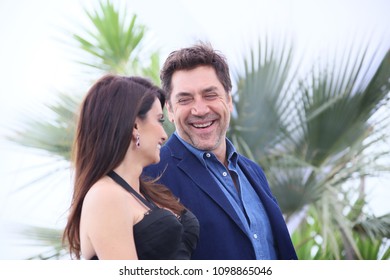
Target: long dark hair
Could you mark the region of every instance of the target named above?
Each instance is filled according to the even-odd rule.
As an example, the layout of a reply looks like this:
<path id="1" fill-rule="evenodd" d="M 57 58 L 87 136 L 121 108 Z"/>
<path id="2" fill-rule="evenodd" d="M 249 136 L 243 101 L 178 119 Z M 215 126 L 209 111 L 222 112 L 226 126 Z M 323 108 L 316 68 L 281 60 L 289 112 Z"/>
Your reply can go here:
<path id="1" fill-rule="evenodd" d="M 165 106 L 165 92 L 146 79 L 139 77 L 128 77 L 109 74 L 99 79 L 89 90 L 81 105 L 73 148 L 73 160 L 75 167 L 75 177 L 73 197 L 67 224 L 65 228 L 63 240 L 68 242 L 70 253 L 75 255 L 78 260 L 80 256 L 80 238 L 79 234 L 82 205 L 86 194 L 97 181 L 119 165 L 123 160 L 131 142 L 136 117 L 144 119 L 157 97 L 161 103 L 161 107 Z M 153 181 L 144 181 L 140 180 L 140 191 L 161 206 L 170 209 L 179 216 L 185 209 L 165 186 L 157 184 Z"/>

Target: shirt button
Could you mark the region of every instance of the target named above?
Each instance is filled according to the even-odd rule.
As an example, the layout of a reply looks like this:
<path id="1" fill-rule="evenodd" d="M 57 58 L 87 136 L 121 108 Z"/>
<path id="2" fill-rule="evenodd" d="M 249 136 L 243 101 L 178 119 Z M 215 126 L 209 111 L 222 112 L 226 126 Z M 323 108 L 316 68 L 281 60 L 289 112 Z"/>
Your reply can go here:
<path id="1" fill-rule="evenodd" d="M 227 176 L 227 172 L 223 172 L 222 174 L 225 178 Z"/>
<path id="2" fill-rule="evenodd" d="M 256 235 L 258 234 L 254 234 L 253 236 L 256 240 L 258 236 Z"/>
<path id="3" fill-rule="evenodd" d="M 211 157 L 210 153 L 206 153 L 206 157 L 210 158 Z"/>

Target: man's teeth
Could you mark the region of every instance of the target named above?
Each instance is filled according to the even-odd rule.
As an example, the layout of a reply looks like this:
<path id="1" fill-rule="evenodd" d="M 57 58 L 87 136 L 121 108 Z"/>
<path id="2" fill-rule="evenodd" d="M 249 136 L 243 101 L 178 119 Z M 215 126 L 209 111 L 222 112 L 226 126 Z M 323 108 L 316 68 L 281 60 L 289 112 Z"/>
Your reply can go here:
<path id="1" fill-rule="evenodd" d="M 213 123 L 211 122 L 207 122 L 209 123 L 199 124 L 193 124 L 194 127 L 199 128 L 204 128 L 209 126 Z"/>

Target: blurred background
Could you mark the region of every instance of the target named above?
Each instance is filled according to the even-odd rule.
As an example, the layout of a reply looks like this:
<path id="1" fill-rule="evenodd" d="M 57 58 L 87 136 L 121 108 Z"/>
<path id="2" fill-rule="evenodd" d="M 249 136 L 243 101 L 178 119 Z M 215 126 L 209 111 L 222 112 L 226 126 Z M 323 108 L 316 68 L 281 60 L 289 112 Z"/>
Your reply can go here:
<path id="1" fill-rule="evenodd" d="M 0 259 L 54 259 L 69 258 L 61 243 L 61 232 L 65 224 L 72 191 L 72 177 L 70 154 L 77 105 L 92 83 L 104 73 L 113 72 L 125 75 L 144 75 L 159 83 L 158 70 L 171 50 L 191 45 L 200 40 L 207 41 L 227 56 L 231 68 L 235 109 L 229 135 L 241 152 L 260 164 L 265 171 L 287 221 L 294 244 L 301 259 L 389 259 L 390 217 L 389 97 L 390 79 L 390 2 L 386 0 L 258 0 L 225 1 L 185 0 L 116 0 L 18 1 L 0 0 L 0 95 L 0 241 Z M 172 133 L 172 127 L 167 123 L 167 131 Z"/>

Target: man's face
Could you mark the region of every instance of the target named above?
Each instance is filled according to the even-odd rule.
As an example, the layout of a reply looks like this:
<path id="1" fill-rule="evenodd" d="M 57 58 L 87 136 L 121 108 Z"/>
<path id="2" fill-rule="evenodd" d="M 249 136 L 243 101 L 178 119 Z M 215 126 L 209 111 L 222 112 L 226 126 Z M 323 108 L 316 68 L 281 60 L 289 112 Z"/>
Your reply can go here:
<path id="1" fill-rule="evenodd" d="M 230 120 L 230 114 L 233 108 L 231 95 L 225 91 L 221 83 L 218 79 L 215 70 L 209 66 L 199 66 L 191 70 L 181 70 L 174 73 L 171 80 L 172 92 L 167 107 L 170 120 L 174 122 L 177 132 L 181 138 L 198 149 L 212 151 L 216 154 L 221 153 L 225 153 L 226 147 L 225 139 Z"/>

